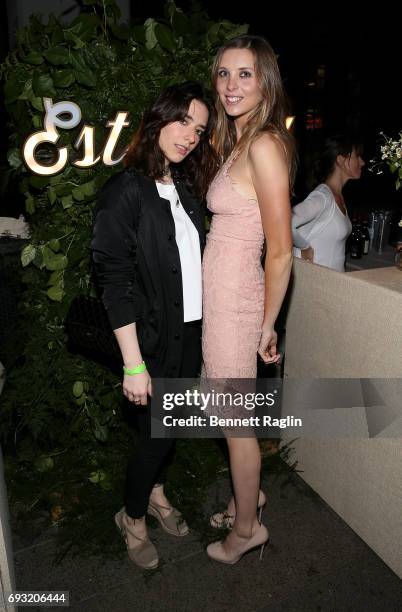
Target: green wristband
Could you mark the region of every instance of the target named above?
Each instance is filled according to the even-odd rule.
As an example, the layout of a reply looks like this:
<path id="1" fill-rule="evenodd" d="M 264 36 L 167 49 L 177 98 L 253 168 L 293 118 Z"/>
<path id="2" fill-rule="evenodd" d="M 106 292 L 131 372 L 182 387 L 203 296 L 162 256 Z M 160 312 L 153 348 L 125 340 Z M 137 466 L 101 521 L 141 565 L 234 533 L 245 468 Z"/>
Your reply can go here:
<path id="1" fill-rule="evenodd" d="M 128 368 L 124 366 L 123 365 L 123 370 L 124 374 L 129 375 L 134 375 L 142 373 L 147 370 L 146 365 L 144 361 L 141 364 L 133 368 Z"/>

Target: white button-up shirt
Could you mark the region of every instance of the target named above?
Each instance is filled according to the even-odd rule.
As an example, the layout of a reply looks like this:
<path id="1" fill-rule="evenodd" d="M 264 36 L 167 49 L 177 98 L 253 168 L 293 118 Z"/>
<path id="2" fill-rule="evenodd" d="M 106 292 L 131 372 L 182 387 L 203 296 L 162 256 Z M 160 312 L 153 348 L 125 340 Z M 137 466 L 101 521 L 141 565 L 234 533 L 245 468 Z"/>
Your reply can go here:
<path id="1" fill-rule="evenodd" d="M 198 320 L 202 318 L 202 282 L 201 259 L 200 244 L 198 231 L 184 209 L 181 203 L 176 189 L 174 184 L 168 184 L 156 182 L 157 189 L 160 197 L 166 199 L 170 202 L 172 214 L 175 226 L 175 238 L 179 253 L 181 266 L 183 293 L 184 322 L 188 322 Z"/>

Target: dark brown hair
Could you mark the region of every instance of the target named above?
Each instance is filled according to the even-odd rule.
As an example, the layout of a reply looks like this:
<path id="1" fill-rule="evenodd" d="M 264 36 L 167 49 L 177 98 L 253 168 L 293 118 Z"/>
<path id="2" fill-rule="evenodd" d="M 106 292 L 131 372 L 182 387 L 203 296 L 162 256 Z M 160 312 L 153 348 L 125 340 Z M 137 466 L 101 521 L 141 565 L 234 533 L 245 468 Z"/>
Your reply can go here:
<path id="1" fill-rule="evenodd" d="M 181 84 L 176 84 L 164 89 L 145 113 L 139 127 L 127 149 L 123 162 L 126 167 L 133 167 L 146 176 L 156 179 L 162 178 L 165 165 L 165 157 L 159 146 L 159 137 L 161 129 L 170 123 L 185 119 L 191 102 L 195 99 L 204 104 L 209 112 L 207 127 L 195 149 L 179 164 L 170 163 L 172 176 L 183 181 L 194 194 L 201 198 L 205 197 L 209 185 L 218 168 L 218 158 L 210 143 L 210 137 L 214 121 L 214 111 L 201 84 L 197 82 L 186 82 Z"/>
<path id="2" fill-rule="evenodd" d="M 358 155 L 362 155 L 363 151 L 362 145 L 359 141 L 359 139 L 347 134 L 337 134 L 328 136 L 325 140 L 319 155 L 319 159 L 316 166 L 316 174 L 318 182 L 324 182 L 334 171 L 338 154 L 345 158 L 351 156 L 354 149 Z"/>

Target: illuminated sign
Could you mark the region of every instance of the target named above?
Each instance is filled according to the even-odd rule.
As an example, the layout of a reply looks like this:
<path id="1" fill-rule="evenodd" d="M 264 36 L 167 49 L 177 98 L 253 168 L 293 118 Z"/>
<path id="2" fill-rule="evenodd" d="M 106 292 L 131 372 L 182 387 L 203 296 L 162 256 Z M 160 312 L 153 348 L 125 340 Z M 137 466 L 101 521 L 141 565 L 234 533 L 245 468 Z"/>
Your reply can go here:
<path id="1" fill-rule="evenodd" d="M 52 98 L 43 98 L 44 107 L 46 112 L 44 119 L 44 130 L 36 132 L 29 136 L 23 147 L 23 156 L 26 164 L 35 174 L 47 176 L 55 175 L 64 169 L 68 161 L 68 152 L 67 147 L 56 147 L 57 158 L 52 164 L 45 164 L 41 163 L 36 152 L 39 146 L 47 142 L 55 147 L 60 137 L 57 128 L 69 130 L 78 126 L 81 121 L 82 115 L 81 111 L 76 103 L 69 101 L 63 101 L 53 104 Z M 105 124 L 111 129 L 103 150 L 102 156 L 95 156 L 94 136 L 95 128 L 84 124 L 74 145 L 77 149 L 83 145 L 83 158 L 71 162 L 78 167 L 85 168 L 93 166 L 100 161 L 101 157 L 104 164 L 110 166 L 117 164 L 122 160 L 124 154 L 117 159 L 113 159 L 113 153 L 122 129 L 129 126 L 127 120 L 128 112 L 117 112 L 115 119 Z"/>
<path id="2" fill-rule="evenodd" d="M 37 175 L 50 176 L 60 173 L 65 167 L 68 161 L 68 147 L 56 147 L 60 135 L 56 128 L 70 130 L 78 126 L 81 121 L 82 114 L 78 105 L 71 101 L 63 101 L 53 104 L 52 98 L 43 98 L 45 111 L 44 124 L 44 130 L 36 132 L 28 137 L 23 147 L 23 157 L 26 164 L 31 171 Z M 95 127 L 84 124 L 74 145 L 76 149 L 83 147 L 83 157 L 71 163 L 76 166 L 82 168 L 92 167 L 101 160 L 107 166 L 112 166 L 119 163 L 124 156 L 124 152 L 118 159 L 113 159 L 113 153 L 123 128 L 130 126 L 127 121 L 128 111 L 118 111 L 114 119 L 106 124 L 111 130 L 105 144 L 102 154 L 95 157 Z M 42 163 L 38 148 L 46 143 L 50 143 L 53 147 L 57 158 L 51 159 L 51 163 Z M 290 129 L 295 118 L 290 116 L 286 120 L 286 127 Z"/>

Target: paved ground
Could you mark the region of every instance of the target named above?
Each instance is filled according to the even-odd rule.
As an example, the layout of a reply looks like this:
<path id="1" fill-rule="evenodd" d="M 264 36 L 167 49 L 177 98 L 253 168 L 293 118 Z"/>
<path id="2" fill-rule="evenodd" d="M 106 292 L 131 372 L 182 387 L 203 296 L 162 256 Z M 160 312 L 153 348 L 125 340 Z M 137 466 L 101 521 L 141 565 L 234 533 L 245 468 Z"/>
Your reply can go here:
<path id="1" fill-rule="evenodd" d="M 160 569 L 153 572 L 143 572 L 131 564 L 124 551 L 112 558 L 66 556 L 60 564 L 54 565 L 56 549 L 55 535 L 49 530 L 27 548 L 16 540 L 15 547 L 17 586 L 18 590 L 70 590 L 71 610 L 116 612 L 203 611 L 218 612 L 229 611 L 252 612 L 344 611 L 363 612 L 375 610 L 391 612 L 402 611 L 402 582 L 341 519 L 300 480 L 300 486 L 281 487 L 279 482 L 268 476 L 263 484 L 269 500 L 262 521 L 269 527 L 271 538 L 261 563 L 257 552 L 249 553 L 235 566 L 227 566 L 211 561 L 204 552 L 205 546 L 194 533 L 182 539 L 173 538 L 158 528 L 152 530 L 151 535 L 163 560 Z M 226 480 L 214 486 L 209 498 L 214 509 L 216 497 L 226 500 L 230 491 Z"/>

